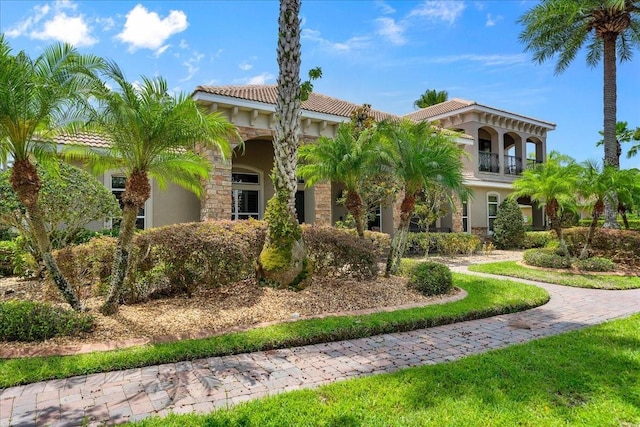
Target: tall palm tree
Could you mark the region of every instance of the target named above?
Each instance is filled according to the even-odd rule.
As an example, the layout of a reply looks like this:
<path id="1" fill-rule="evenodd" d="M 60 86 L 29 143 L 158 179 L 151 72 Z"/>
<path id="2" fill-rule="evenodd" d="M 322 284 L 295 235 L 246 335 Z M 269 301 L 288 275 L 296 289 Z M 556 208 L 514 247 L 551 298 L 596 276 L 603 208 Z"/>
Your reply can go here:
<path id="1" fill-rule="evenodd" d="M 306 273 L 306 252 L 301 229 L 295 216 L 295 194 L 297 190 L 297 154 L 299 142 L 301 105 L 303 95 L 300 78 L 301 52 L 300 41 L 300 0 L 280 0 L 277 58 L 279 72 L 277 83 L 276 120 L 274 146 L 274 168 L 271 175 L 274 187 L 274 195 L 267 205 L 265 216 L 268 226 L 267 238 L 258 260 L 257 276 L 260 281 L 274 284 L 281 287 L 287 287 L 300 281 Z"/>
<path id="2" fill-rule="evenodd" d="M 438 91 L 434 89 L 430 90 L 426 90 L 425 93 L 421 95 L 419 99 L 414 102 L 414 108 L 419 109 L 424 108 L 444 102 L 448 100 L 448 91 Z"/>
<path id="3" fill-rule="evenodd" d="M 23 51 L 13 55 L 4 38 L 0 34 L 0 158 L 12 157 L 14 161 L 10 179 L 12 187 L 27 210 L 29 222 L 45 267 L 66 301 L 75 310 L 82 310 L 82 305 L 76 293 L 61 272 L 52 254 L 51 244 L 46 229 L 44 216 L 38 202 L 41 183 L 35 163 L 57 167 L 55 135 L 63 131 L 65 127 L 82 121 L 82 100 L 97 86 L 98 78 L 93 73 L 104 65 L 99 57 L 80 54 L 68 44 L 57 44 L 47 47 L 37 58 L 32 59 Z"/>
<path id="4" fill-rule="evenodd" d="M 320 181 L 330 181 L 343 184 L 346 191 L 346 198 L 345 207 L 355 220 L 357 233 L 360 238 L 364 238 L 364 230 L 366 213 L 366 207 L 363 203 L 362 193 L 364 186 L 368 184 L 376 173 L 381 170 L 380 158 L 381 154 L 371 137 L 372 129 L 356 132 L 352 123 L 343 123 L 338 126 L 335 138 L 320 137 L 315 143 L 304 145 L 299 149 L 299 160 L 305 164 L 298 166 L 298 174 L 306 180 L 306 185 L 311 186 Z"/>
<path id="5" fill-rule="evenodd" d="M 166 187 L 168 182 L 172 182 L 200 196 L 202 192 L 201 181 L 207 178 L 211 166 L 207 160 L 193 151 L 196 145 L 217 148 L 225 159 L 231 154 L 230 138 L 240 139 L 234 126 L 218 113 L 206 114 L 191 97 L 184 94 L 170 95 L 166 81 L 162 77 L 150 78 L 142 77 L 142 83 L 138 85 L 128 81 L 116 64 L 110 62 L 106 76 L 117 85 L 117 91 L 105 87 L 91 118 L 89 129 L 105 136 L 112 144 L 104 151 L 76 148 L 67 151 L 67 157 L 81 159 L 90 165 L 94 173 L 99 174 L 111 170 L 119 170 L 126 178 L 125 190 L 122 195 L 123 217 L 121 222 L 108 296 L 101 310 L 105 315 L 117 312 L 121 290 L 127 271 L 137 215 L 149 197 L 151 190 L 150 178 L 154 179 L 161 189 Z"/>
<path id="6" fill-rule="evenodd" d="M 463 151 L 455 144 L 450 133 L 445 133 L 436 129 L 428 122 L 417 123 L 409 120 L 403 120 L 399 122 L 386 121 L 380 123 L 382 142 L 389 150 L 389 165 L 401 187 L 403 194 L 403 198 L 400 209 L 400 220 L 396 231 L 393 236 L 385 272 L 386 276 L 396 273 L 399 267 L 400 261 L 405 249 L 409 224 L 413 215 L 417 196 L 423 191 L 428 192 L 431 187 L 439 185 L 462 198 L 467 197 L 469 192 L 463 185 L 463 165 L 462 161 Z"/>
<path id="7" fill-rule="evenodd" d="M 515 198 L 526 196 L 530 196 L 532 202 L 536 202 L 540 206 L 544 206 L 545 212 L 551 223 L 551 227 L 556 233 L 559 243 L 559 247 L 565 256 L 568 256 L 568 251 L 563 237 L 561 225 L 561 212 L 566 209 L 571 209 L 576 204 L 576 188 L 579 171 L 579 167 L 572 158 L 561 154 L 553 150 L 549 155 L 545 163 L 538 164 L 533 168 L 525 170 L 513 183 L 514 192 L 509 196 Z"/>
<path id="8" fill-rule="evenodd" d="M 634 145 L 631 146 L 627 153 L 627 158 L 629 159 L 635 156 L 640 149 L 640 127 L 636 127 L 636 130 L 629 128 L 628 122 L 620 121 L 616 123 L 616 148 L 618 160 L 622 152 L 622 143 L 634 142 Z M 599 146 L 604 145 L 604 140 L 599 140 L 596 145 Z M 599 131 L 600 135 L 604 135 L 604 131 Z"/>
<path id="9" fill-rule="evenodd" d="M 526 27 L 518 37 L 534 55 L 534 60 L 541 63 L 557 55 L 556 74 L 564 71 L 573 60 L 580 49 L 586 44 L 588 65 L 594 67 L 603 59 L 603 77 L 604 165 L 619 168 L 619 159 L 616 140 L 617 76 L 617 56 L 622 61 L 630 60 L 635 47 L 640 46 L 640 0 L 543 0 L 522 16 L 518 21 Z M 605 201 L 605 228 L 619 228 L 616 219 L 617 203 L 614 195 Z"/>

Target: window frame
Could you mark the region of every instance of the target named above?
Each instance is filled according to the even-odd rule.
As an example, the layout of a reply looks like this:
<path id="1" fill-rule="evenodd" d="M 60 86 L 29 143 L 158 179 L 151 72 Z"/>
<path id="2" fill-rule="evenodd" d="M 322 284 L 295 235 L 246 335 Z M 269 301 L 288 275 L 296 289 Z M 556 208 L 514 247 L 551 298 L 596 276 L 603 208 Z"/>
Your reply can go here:
<path id="1" fill-rule="evenodd" d="M 231 220 L 241 220 L 240 215 L 252 215 L 257 214 L 257 219 L 262 220 L 264 213 L 263 203 L 264 191 L 264 184 L 263 173 L 258 169 L 245 165 L 234 165 L 231 172 L 231 182 L 232 186 L 231 193 Z M 236 209 L 237 191 L 256 191 L 258 194 L 258 212 L 233 212 Z M 256 175 L 258 179 L 258 183 L 250 183 L 234 182 L 233 177 L 234 174 Z"/>
<path id="2" fill-rule="evenodd" d="M 492 224 L 491 220 L 495 220 L 497 217 L 497 213 L 498 209 L 500 202 L 500 194 L 496 192 L 490 192 L 486 194 L 487 208 L 487 233 L 490 235 L 494 234 L 491 226 Z M 495 215 L 490 215 L 490 205 L 495 205 L 496 209 L 495 211 L 496 213 Z M 494 197 L 496 198 L 496 202 L 491 202 L 489 198 Z"/>
<path id="3" fill-rule="evenodd" d="M 143 227 L 141 230 L 152 228 L 152 211 L 153 185 L 151 185 L 151 193 L 143 208 L 145 214 L 136 216 L 136 221 L 143 219 Z M 124 192 L 124 188 L 122 189 L 113 187 L 113 178 L 125 178 L 126 183 L 126 177 L 124 173 L 113 171 L 114 172 L 109 172 L 104 175 L 104 184 L 115 197 L 115 192 Z M 113 229 L 113 219 L 106 219 L 104 225 L 106 229 Z M 136 229 L 139 229 L 136 225 Z"/>

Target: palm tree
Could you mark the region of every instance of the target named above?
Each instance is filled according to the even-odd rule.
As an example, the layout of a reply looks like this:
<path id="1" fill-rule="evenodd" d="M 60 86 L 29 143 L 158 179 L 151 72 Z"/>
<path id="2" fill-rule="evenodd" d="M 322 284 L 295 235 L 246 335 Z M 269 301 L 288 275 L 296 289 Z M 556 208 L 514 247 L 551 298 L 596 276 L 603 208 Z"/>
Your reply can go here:
<path id="1" fill-rule="evenodd" d="M 593 68 L 603 59 L 603 73 L 604 165 L 619 168 L 619 159 L 616 140 L 617 76 L 617 56 L 623 61 L 631 59 L 634 47 L 640 46 L 640 0 L 543 0 L 522 16 L 518 21 L 525 26 L 519 37 L 520 41 L 526 44 L 525 50 L 533 51 L 535 61 L 540 63 L 557 55 L 556 74 L 564 71 L 573 60 L 580 49 L 587 44 L 587 64 Z M 605 201 L 605 228 L 619 228 L 616 219 L 616 201 L 613 195 Z"/>
<path id="2" fill-rule="evenodd" d="M 632 145 L 627 153 L 627 158 L 629 159 L 635 156 L 640 149 L 640 127 L 636 127 L 635 130 L 628 128 L 628 122 L 620 121 L 616 123 L 616 149 L 618 160 L 622 152 L 622 148 L 621 143 L 632 142 L 637 142 L 636 144 Z M 595 145 L 600 146 L 604 144 L 604 140 L 601 140 Z M 604 131 L 599 131 L 600 135 L 604 135 Z"/>
<path id="3" fill-rule="evenodd" d="M 207 160 L 194 152 L 195 144 L 217 148 L 225 159 L 232 153 L 228 138 L 240 139 L 234 126 L 218 113 L 206 114 L 191 97 L 181 94 L 173 96 L 169 94 L 166 81 L 160 77 L 151 79 L 144 77 L 139 85 L 128 81 L 116 64 L 109 63 L 107 75 L 117 86 L 117 91 L 108 90 L 105 86 L 97 108 L 93 112 L 88 128 L 105 136 L 112 144 L 104 151 L 76 148 L 66 151 L 69 158 L 81 159 L 88 163 L 96 175 L 114 169 L 123 173 L 126 178 L 125 190 L 122 194 L 123 217 L 121 222 L 108 296 L 101 310 L 105 315 L 117 312 L 121 290 L 127 271 L 137 215 L 149 197 L 151 190 L 150 178 L 155 179 L 161 189 L 166 188 L 168 181 L 177 184 L 199 196 L 202 192 L 201 181 L 207 178 L 211 166 Z"/>
<path id="4" fill-rule="evenodd" d="M 463 185 L 462 171 L 463 167 L 462 160 L 463 150 L 456 145 L 452 138 L 452 134 L 443 132 L 436 129 L 428 122 L 417 123 L 409 120 L 403 120 L 399 122 L 386 121 L 380 123 L 382 142 L 389 151 L 389 165 L 402 189 L 403 197 L 400 209 L 400 220 L 396 231 L 393 236 L 390 250 L 387 261 L 385 273 L 386 277 L 397 272 L 405 248 L 409 224 L 413 215 L 417 196 L 423 191 L 428 192 L 432 187 L 440 185 L 449 191 L 454 193 L 462 198 L 467 197 L 469 192 Z"/>
<path id="5" fill-rule="evenodd" d="M 598 162 L 593 160 L 587 160 L 581 164 L 581 168 L 577 183 L 577 194 L 583 198 L 591 208 L 591 213 L 592 219 L 587 237 L 586 243 L 581 252 L 580 258 L 585 260 L 588 256 L 588 249 L 592 242 L 595 231 L 600 217 L 604 212 L 604 201 L 609 194 L 616 191 L 620 182 L 618 182 L 622 172 L 610 166 L 602 168 Z"/>
<path id="6" fill-rule="evenodd" d="M 372 129 L 366 129 L 360 132 L 356 132 L 353 123 L 342 123 L 338 128 L 335 138 L 320 137 L 316 143 L 304 145 L 299 149 L 299 160 L 305 164 L 298 167 L 298 174 L 305 179 L 306 185 L 311 186 L 320 181 L 330 181 L 343 184 L 346 191 L 346 200 L 345 207 L 355 220 L 357 233 L 360 238 L 364 238 L 364 229 L 367 210 L 363 203 L 362 191 L 380 169 L 380 151 L 371 139 Z"/>
<path id="7" fill-rule="evenodd" d="M 579 167 L 574 160 L 553 150 L 549 155 L 545 163 L 538 164 L 533 168 L 525 170 L 513 183 L 514 192 L 509 197 L 516 198 L 529 195 L 532 202 L 536 202 L 540 206 L 544 206 L 545 212 L 551 223 L 551 227 L 556 233 L 559 243 L 559 248 L 565 256 L 569 254 L 562 234 L 561 221 L 561 212 L 566 209 L 571 209 L 576 204 L 576 187 L 579 171 Z"/>
<path id="8" fill-rule="evenodd" d="M 622 217 L 624 228 L 628 231 L 630 227 L 627 216 L 627 212 L 632 212 L 640 206 L 640 169 L 632 168 L 634 169 L 624 170 L 625 176 L 623 185 L 615 189 L 618 197 L 618 212 Z"/>
<path id="9" fill-rule="evenodd" d="M 276 119 L 274 146 L 274 168 L 271 176 L 274 187 L 274 195 L 267 205 L 265 216 L 268 226 L 267 238 L 258 260 L 257 277 L 261 282 L 269 282 L 281 287 L 287 287 L 301 281 L 306 274 L 306 251 L 300 226 L 297 221 L 295 213 L 295 194 L 297 190 L 297 152 L 299 143 L 301 104 L 303 96 L 300 78 L 301 50 L 300 45 L 300 0 L 281 0 L 280 5 L 277 56 L 279 71 L 277 83 Z"/>
<path id="10" fill-rule="evenodd" d="M 65 126 L 75 124 L 82 120 L 82 101 L 97 85 L 98 79 L 93 73 L 103 66 L 103 61 L 95 56 L 81 55 L 68 44 L 57 44 L 47 47 L 37 58 L 32 59 L 23 51 L 13 56 L 4 36 L 0 36 L 0 115 L 0 158 L 12 157 L 14 161 L 10 179 L 12 188 L 27 211 L 31 229 L 35 237 L 39 253 L 47 270 L 66 301 L 75 310 L 82 310 L 82 305 L 77 294 L 62 274 L 52 254 L 51 244 L 47 232 L 43 213 L 38 202 L 41 183 L 35 163 L 57 167 L 55 136 L 64 130 Z"/>
<path id="11" fill-rule="evenodd" d="M 419 99 L 414 102 L 414 108 L 419 109 L 424 108 L 444 102 L 448 100 L 448 91 L 437 91 L 434 89 L 431 90 L 426 90 L 424 94 L 421 95 Z"/>

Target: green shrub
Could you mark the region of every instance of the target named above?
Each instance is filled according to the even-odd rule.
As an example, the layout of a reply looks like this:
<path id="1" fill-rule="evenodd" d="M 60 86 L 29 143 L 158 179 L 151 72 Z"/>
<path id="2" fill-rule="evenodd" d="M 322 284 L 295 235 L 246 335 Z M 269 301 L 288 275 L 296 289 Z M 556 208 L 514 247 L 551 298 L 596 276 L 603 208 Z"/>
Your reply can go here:
<path id="1" fill-rule="evenodd" d="M 630 230 L 634 230 L 639 231 L 640 229 L 640 219 L 633 219 L 629 218 L 628 221 Z M 589 227 L 593 219 L 589 218 L 579 220 L 579 226 L 584 227 Z M 621 227 L 624 227 L 623 223 L 622 218 L 618 217 L 618 222 Z M 598 227 L 602 226 L 604 222 L 604 219 L 600 219 L 598 222 Z"/>
<path id="2" fill-rule="evenodd" d="M 15 301 L 0 302 L 0 341 L 42 341 L 60 335 L 73 335 L 83 332 L 89 332 L 93 329 L 94 323 L 93 316 L 68 310 L 42 303 L 27 301 Z"/>
<path id="3" fill-rule="evenodd" d="M 523 245 L 524 249 L 538 248 L 542 248 L 547 247 L 548 244 L 556 238 L 554 231 L 527 231 L 524 238 Z"/>
<path id="4" fill-rule="evenodd" d="M 416 289 L 424 295 L 428 296 L 445 294 L 449 292 L 453 287 L 451 271 L 446 265 L 434 262 L 421 262 L 414 266 L 410 272 L 408 285 Z"/>
<path id="5" fill-rule="evenodd" d="M 524 251 L 523 255 L 523 259 L 526 264 L 538 267 L 561 269 L 567 269 L 572 267 L 572 263 L 571 258 L 558 255 L 554 249 L 529 249 Z"/>
<path id="6" fill-rule="evenodd" d="M 629 230 L 617 230 L 596 228 L 589 251 L 591 256 L 607 258 L 618 264 L 622 264 L 640 269 L 640 232 Z M 572 256 L 579 256 L 581 251 L 585 244 L 588 232 L 588 228 L 578 227 L 574 227 L 563 232 L 567 247 Z"/>
<path id="7" fill-rule="evenodd" d="M 511 198 L 507 198 L 501 202 L 498 208 L 496 219 L 494 221 L 494 225 L 493 242 L 498 249 L 510 249 L 523 247 L 525 234 L 523 218 L 521 210 L 517 202 Z"/>
<path id="8" fill-rule="evenodd" d="M 14 264 L 14 259 L 16 251 L 16 245 L 15 241 L 0 241 L 0 276 L 9 276 L 13 274 Z"/>
<path id="9" fill-rule="evenodd" d="M 407 242 L 407 246 L 405 250 L 405 255 L 410 256 L 424 256 L 430 253 L 438 253 L 442 255 L 471 254 L 476 253 L 481 247 L 482 243 L 479 237 L 468 233 L 453 233 L 418 232 L 414 233 L 408 233 Z"/>
<path id="10" fill-rule="evenodd" d="M 597 272 L 608 272 L 615 271 L 616 266 L 614 262 L 609 259 L 600 257 L 592 257 L 583 260 L 577 259 L 575 262 L 576 267 L 580 270 L 586 271 Z"/>
<path id="11" fill-rule="evenodd" d="M 134 247 L 131 254 L 130 273 L 125 283 L 123 299 L 131 304 L 151 297 L 186 293 L 190 295 L 199 287 L 226 285 L 255 276 L 255 262 L 263 246 L 266 234 L 266 222 L 250 220 L 246 221 L 214 221 L 179 224 L 146 230 L 134 236 Z M 383 245 L 388 241 L 388 236 L 383 239 L 379 233 L 367 233 L 368 238 L 359 239 L 348 231 L 334 228 L 305 226 L 303 232 L 313 273 L 322 276 L 347 276 L 357 278 L 369 278 L 377 275 L 378 250 L 372 239 Z M 79 293 L 89 284 L 100 293 L 104 293 L 108 287 L 116 239 L 109 237 L 92 238 L 88 243 L 67 248 L 55 252 L 55 256 L 62 271 Z"/>
<path id="12" fill-rule="evenodd" d="M 376 276 L 378 271 L 378 255 L 375 247 L 369 239 L 360 239 L 345 230 L 331 227 L 303 226 L 303 233 L 304 240 L 307 246 L 308 256 L 312 264 L 314 273 L 323 276 L 347 276 L 360 279 L 368 279 Z"/>

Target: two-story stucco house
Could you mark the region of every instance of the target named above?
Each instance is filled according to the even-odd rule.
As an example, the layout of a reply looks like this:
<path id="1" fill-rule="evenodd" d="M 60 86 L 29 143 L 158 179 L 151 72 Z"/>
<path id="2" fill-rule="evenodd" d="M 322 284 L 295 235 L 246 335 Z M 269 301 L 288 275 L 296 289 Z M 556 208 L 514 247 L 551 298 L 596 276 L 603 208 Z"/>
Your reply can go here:
<path id="1" fill-rule="evenodd" d="M 172 186 L 161 192 L 154 183 L 151 196 L 138 218 L 138 228 L 148 228 L 176 223 L 213 219 L 232 219 L 263 218 L 266 204 L 273 194 L 273 188 L 269 175 L 273 167 L 276 85 L 245 85 L 241 86 L 198 86 L 191 96 L 211 112 L 221 112 L 237 127 L 244 143 L 244 150 L 237 150 L 230 162 L 223 162 L 215 152 L 203 150 L 214 166 L 201 200 L 180 187 Z M 442 127 L 463 132 L 456 140 L 470 154 L 465 160 L 465 183 L 473 192 L 473 197 L 458 204 L 453 212 L 438 220 L 434 227 L 442 230 L 471 232 L 484 235 L 491 232 L 498 205 L 511 191 L 511 182 L 532 163 L 545 161 L 547 132 L 555 129 L 555 124 L 461 99 L 454 99 L 403 116 L 417 121 L 428 120 Z M 311 92 L 309 99 L 302 104 L 302 142 L 311 143 L 320 136 L 334 137 L 338 124 L 349 120 L 350 113 L 361 105 Z M 347 216 L 344 207 L 337 203 L 343 189 L 337 183 L 320 183 L 309 189 L 300 181 L 296 201 L 299 222 L 322 225 L 331 225 Z M 398 205 L 383 206 L 371 227 L 391 234 L 398 219 Z M 520 202 L 526 220 L 536 228 L 542 228 L 544 224 L 543 213 L 524 198 Z M 115 193 L 124 191 L 124 177 L 115 172 L 97 178 Z M 104 147 L 105 141 L 98 137 L 85 135 L 81 139 L 86 145 Z M 373 109 L 370 113 L 378 120 L 397 116 Z M 60 138 L 60 144 L 71 142 L 68 138 Z"/>

